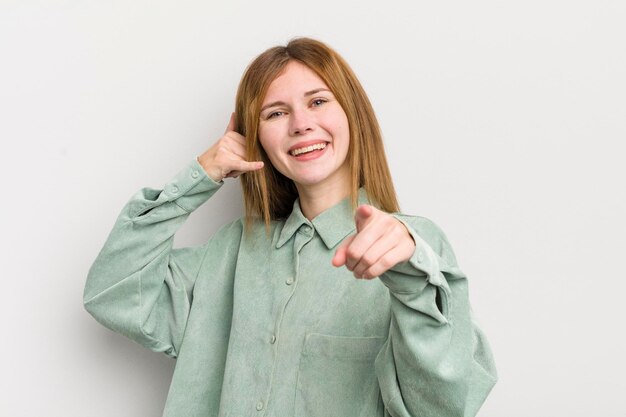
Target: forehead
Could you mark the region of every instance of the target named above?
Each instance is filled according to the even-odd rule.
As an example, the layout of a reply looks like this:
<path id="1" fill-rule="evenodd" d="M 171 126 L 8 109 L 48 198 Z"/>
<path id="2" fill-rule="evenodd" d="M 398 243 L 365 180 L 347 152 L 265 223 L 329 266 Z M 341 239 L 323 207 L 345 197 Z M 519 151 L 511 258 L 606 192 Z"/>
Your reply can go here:
<path id="1" fill-rule="evenodd" d="M 283 97 L 291 95 L 295 95 L 302 96 L 306 92 L 319 88 L 329 88 L 326 84 L 315 72 L 305 65 L 297 61 L 290 61 L 279 75 L 270 83 L 264 99 L 264 103 Z"/>

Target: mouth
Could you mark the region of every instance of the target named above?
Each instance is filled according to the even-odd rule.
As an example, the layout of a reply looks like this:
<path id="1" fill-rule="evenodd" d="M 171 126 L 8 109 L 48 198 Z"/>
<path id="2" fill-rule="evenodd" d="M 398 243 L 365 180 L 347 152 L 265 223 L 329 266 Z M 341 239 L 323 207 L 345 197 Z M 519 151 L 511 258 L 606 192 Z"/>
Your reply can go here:
<path id="1" fill-rule="evenodd" d="M 301 155 L 305 155 L 313 152 L 320 151 L 326 148 L 328 142 L 322 141 L 315 141 L 317 142 L 298 144 L 288 151 L 289 155 L 296 157 Z"/>

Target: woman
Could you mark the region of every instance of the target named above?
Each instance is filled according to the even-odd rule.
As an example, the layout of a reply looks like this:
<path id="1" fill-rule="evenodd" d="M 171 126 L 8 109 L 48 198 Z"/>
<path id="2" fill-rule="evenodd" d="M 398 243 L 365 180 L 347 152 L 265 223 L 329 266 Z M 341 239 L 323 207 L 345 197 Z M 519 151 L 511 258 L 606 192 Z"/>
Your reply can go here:
<path id="1" fill-rule="evenodd" d="M 168 416 L 238 416 L 249 415 L 288 416 L 474 416 L 497 378 L 489 348 L 470 315 L 466 278 L 458 267 L 452 250 L 442 231 L 426 218 L 399 214 L 376 118 L 362 87 L 340 55 L 318 41 L 299 37 L 284 47 L 270 48 L 254 60 L 241 79 L 235 109 L 225 134 L 161 190 L 143 189 L 127 203 L 89 274 L 85 290 L 85 307 L 98 321 L 151 349 L 178 358 L 164 414 Z M 246 217 L 225 225 L 202 247 L 172 249 L 173 236 L 190 213 L 217 192 L 226 177 L 242 177 Z"/>

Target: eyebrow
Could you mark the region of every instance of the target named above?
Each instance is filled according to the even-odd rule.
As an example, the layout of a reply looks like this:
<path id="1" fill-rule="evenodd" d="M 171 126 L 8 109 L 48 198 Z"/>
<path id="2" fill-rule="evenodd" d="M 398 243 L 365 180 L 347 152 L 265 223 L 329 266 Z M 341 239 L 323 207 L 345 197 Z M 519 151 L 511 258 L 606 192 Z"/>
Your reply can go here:
<path id="1" fill-rule="evenodd" d="M 318 89 L 311 90 L 307 92 L 305 92 L 303 96 L 306 97 L 316 94 L 322 91 L 332 92 L 329 89 L 325 88 L 316 88 Z M 261 108 L 260 112 L 262 112 L 268 108 L 276 106 L 285 105 L 286 103 L 282 101 L 276 101 L 266 105 Z"/>

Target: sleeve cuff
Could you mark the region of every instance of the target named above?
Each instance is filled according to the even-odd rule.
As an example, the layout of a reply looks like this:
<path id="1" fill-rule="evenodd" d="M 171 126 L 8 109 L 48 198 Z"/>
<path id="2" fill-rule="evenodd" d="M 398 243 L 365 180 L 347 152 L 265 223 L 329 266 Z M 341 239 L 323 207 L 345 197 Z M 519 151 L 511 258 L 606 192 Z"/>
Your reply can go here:
<path id="1" fill-rule="evenodd" d="M 392 291 L 405 293 L 420 292 L 424 287 L 425 283 L 429 283 L 433 285 L 447 287 L 447 283 L 440 270 L 439 257 L 435 252 L 419 235 L 409 224 L 398 216 L 394 215 L 407 229 L 415 243 L 415 249 L 413 254 L 409 260 L 398 264 L 391 268 L 380 277 L 384 284 L 389 287 Z M 416 279 L 418 277 L 423 279 Z"/>
<path id="2" fill-rule="evenodd" d="M 193 211 L 203 203 L 218 189 L 223 185 L 223 181 L 217 182 L 208 176 L 203 168 L 195 158 L 169 182 L 165 186 L 163 191 L 169 201 L 175 201 L 180 207 L 189 212 Z"/>
<path id="3" fill-rule="evenodd" d="M 134 196 L 130 203 L 129 212 L 131 218 L 142 216 L 149 212 L 155 208 L 169 202 L 176 204 L 181 209 L 189 213 L 196 209 L 212 196 L 223 184 L 223 181 L 217 182 L 210 178 L 196 159 L 194 159 L 165 185 L 162 189 L 143 188 Z"/>

